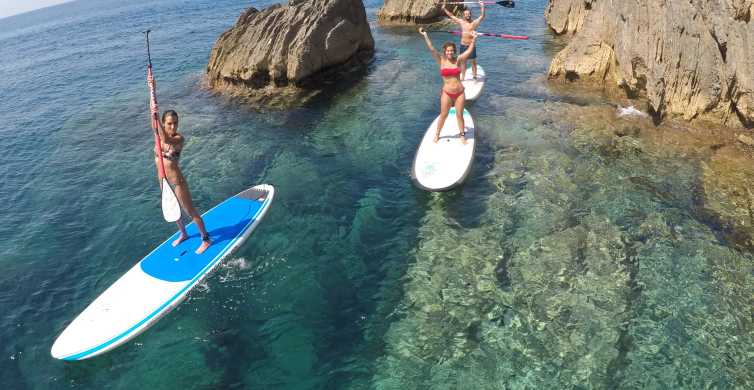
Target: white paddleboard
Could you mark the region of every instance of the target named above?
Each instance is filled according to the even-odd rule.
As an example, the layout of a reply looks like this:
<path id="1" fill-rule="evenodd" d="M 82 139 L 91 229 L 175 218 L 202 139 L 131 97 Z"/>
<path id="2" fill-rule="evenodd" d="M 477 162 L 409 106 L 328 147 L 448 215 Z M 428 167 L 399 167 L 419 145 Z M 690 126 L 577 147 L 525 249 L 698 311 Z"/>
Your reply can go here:
<path id="1" fill-rule="evenodd" d="M 126 342 L 145 330 L 179 304 L 194 286 L 201 282 L 207 275 L 246 240 L 267 212 L 274 197 L 274 187 L 263 184 L 248 189 L 224 201 L 202 215 L 213 244 L 200 256 L 193 251 L 202 243 L 198 230 L 193 222 L 186 227 L 189 238 L 174 248 L 171 244 L 179 236 L 177 232 L 140 261 L 91 303 L 59 336 L 52 346 L 51 354 L 54 358 L 66 360 L 81 360 L 104 353 Z"/>
<path id="2" fill-rule="evenodd" d="M 451 109 L 440 134 L 440 140 L 435 144 L 434 138 L 439 120 L 439 116 L 434 120 L 427 130 L 418 148 L 413 164 L 411 177 L 419 188 L 429 191 L 446 191 L 462 183 L 470 171 L 474 157 L 476 132 L 472 117 L 466 109 L 463 113 L 466 138 L 465 144 L 461 141 L 455 107 Z"/>
<path id="3" fill-rule="evenodd" d="M 467 64 L 467 68 L 463 75 L 462 82 L 465 89 L 464 91 L 466 100 L 474 100 L 479 97 L 485 85 L 486 77 L 484 69 L 478 63 L 477 68 L 477 78 L 473 79 L 473 72 L 470 60 Z"/>

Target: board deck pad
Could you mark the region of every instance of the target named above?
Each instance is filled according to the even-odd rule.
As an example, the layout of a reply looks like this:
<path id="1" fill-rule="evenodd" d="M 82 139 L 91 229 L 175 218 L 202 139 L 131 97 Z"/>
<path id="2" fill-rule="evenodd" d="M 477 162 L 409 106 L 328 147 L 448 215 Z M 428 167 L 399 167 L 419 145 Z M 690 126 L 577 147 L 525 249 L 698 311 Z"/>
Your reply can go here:
<path id="1" fill-rule="evenodd" d="M 194 252 L 202 241 L 194 222 L 186 226 L 189 238 L 173 248 L 171 243 L 180 236 L 178 231 L 141 260 L 90 304 L 60 335 L 51 349 L 52 357 L 65 360 L 79 360 L 98 355 L 121 345 L 145 330 L 182 301 L 191 289 L 196 285 L 240 245 L 245 241 L 264 216 L 274 197 L 274 188 L 268 185 L 260 185 L 246 190 L 224 201 L 203 215 L 204 222 L 213 243 L 201 256 Z"/>
<path id="2" fill-rule="evenodd" d="M 468 111 L 464 110 L 464 121 L 467 143 L 463 144 L 460 137 L 455 108 L 451 108 L 440 134 L 440 140 L 435 144 L 434 138 L 440 116 L 437 116 L 425 133 L 417 150 L 412 169 L 411 176 L 417 186 L 428 191 L 445 191 L 453 188 L 463 182 L 469 173 L 473 160 L 475 150 L 476 130 L 472 117 Z"/>
<path id="3" fill-rule="evenodd" d="M 477 80 L 473 79 L 473 74 L 471 62 L 468 62 L 466 71 L 465 71 L 462 79 L 462 83 L 464 86 L 464 92 L 467 100 L 476 100 L 480 96 L 485 84 L 486 78 L 486 74 L 481 65 L 477 64 Z"/>
<path id="4" fill-rule="evenodd" d="M 188 225 L 187 230 L 189 238 L 176 247 L 172 247 L 171 242 L 179 237 L 178 231 L 162 245 L 149 255 L 140 263 L 143 271 L 147 274 L 161 280 L 172 282 L 181 282 L 190 280 L 198 274 L 219 255 L 240 232 L 248 225 L 253 217 L 262 206 L 261 202 L 252 202 L 238 197 L 234 197 L 222 203 L 210 213 L 204 217 L 204 222 L 212 240 L 212 245 L 201 255 L 196 254 L 195 250 L 201 243 L 201 237 L 195 224 Z"/>

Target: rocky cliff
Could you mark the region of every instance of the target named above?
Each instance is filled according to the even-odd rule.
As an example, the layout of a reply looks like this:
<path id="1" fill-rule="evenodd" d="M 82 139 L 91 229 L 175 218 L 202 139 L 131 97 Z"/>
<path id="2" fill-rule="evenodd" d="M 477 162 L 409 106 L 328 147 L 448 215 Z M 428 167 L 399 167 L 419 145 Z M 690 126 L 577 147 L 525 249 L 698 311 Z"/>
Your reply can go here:
<path id="1" fill-rule="evenodd" d="M 383 25 L 409 25 L 433 23 L 445 19 L 445 14 L 438 5 L 440 2 L 436 0 L 385 0 L 383 7 L 378 12 L 378 22 Z M 455 12 L 462 8 L 448 5 L 448 9 Z"/>
<path id="2" fill-rule="evenodd" d="M 243 96 L 251 101 L 274 105 L 289 105 L 316 94 L 316 83 L 309 83 L 324 71 L 336 69 L 340 66 L 354 63 L 365 64 L 373 53 L 374 43 L 361 0 L 291 0 L 287 6 L 276 5 L 261 11 L 251 8 L 243 12 L 233 27 L 221 35 L 212 49 L 207 68 L 207 81 L 210 88 L 235 95 Z"/>
<path id="3" fill-rule="evenodd" d="M 729 125 L 754 126 L 754 0 L 646 0 L 624 1 L 594 0 L 551 0 L 545 14 L 549 25 L 558 34 L 573 34 L 573 39 L 552 61 L 549 71 L 549 78 L 567 81 L 586 81 L 617 88 L 630 97 L 645 97 L 649 103 L 647 108 L 658 120 L 668 115 L 678 115 L 688 120 L 705 119 Z"/>
<path id="4" fill-rule="evenodd" d="M 571 1 L 559 0 L 549 2 L 545 15 L 548 24 L 557 34 L 572 33 L 580 29 L 583 24 L 587 11 L 591 9 L 594 0 Z"/>

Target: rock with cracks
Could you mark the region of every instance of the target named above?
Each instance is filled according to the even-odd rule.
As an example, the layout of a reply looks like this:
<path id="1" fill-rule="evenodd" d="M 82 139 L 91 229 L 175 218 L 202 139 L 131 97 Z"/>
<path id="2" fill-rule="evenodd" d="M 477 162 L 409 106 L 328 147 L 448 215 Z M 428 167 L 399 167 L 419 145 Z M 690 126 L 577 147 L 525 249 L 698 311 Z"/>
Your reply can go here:
<path id="1" fill-rule="evenodd" d="M 629 98 L 642 97 L 648 100 L 648 109 L 659 120 L 668 115 L 682 116 L 686 120 L 705 120 L 732 126 L 754 126 L 754 41 L 754 0 L 646 0 L 624 1 L 590 0 L 550 0 L 546 13 L 548 23 L 555 32 L 573 34 L 573 39 L 552 61 L 549 71 L 549 78 L 567 81 L 588 81 L 619 93 L 625 93 Z"/>
<path id="2" fill-rule="evenodd" d="M 412 25 L 434 23 L 441 21 L 446 17 L 439 4 L 442 2 L 435 0 L 385 0 L 383 7 L 378 12 L 378 22 L 382 25 Z M 447 9 L 457 13 L 462 7 L 458 6 L 448 5 Z"/>
<path id="3" fill-rule="evenodd" d="M 321 79 L 343 78 L 350 69 L 363 69 L 373 55 L 374 44 L 363 4 L 358 0 L 291 0 L 287 6 L 275 5 L 261 11 L 251 7 L 242 13 L 234 26 L 221 35 L 212 49 L 207 68 L 207 83 L 211 89 L 242 98 L 254 104 L 285 107 L 303 103 L 320 92 Z"/>

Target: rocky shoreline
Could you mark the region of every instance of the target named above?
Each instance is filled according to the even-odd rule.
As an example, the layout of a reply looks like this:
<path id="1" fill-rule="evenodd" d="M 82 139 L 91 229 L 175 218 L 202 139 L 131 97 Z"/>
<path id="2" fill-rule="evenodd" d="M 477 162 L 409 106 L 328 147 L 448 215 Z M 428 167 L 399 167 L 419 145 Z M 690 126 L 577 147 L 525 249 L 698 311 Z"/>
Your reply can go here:
<path id="1" fill-rule="evenodd" d="M 677 0 L 641 0 L 635 3 L 594 0 L 550 0 L 544 12 L 546 21 L 554 33 L 571 37 L 568 45 L 553 58 L 548 73 L 550 79 L 568 84 L 577 82 L 598 87 L 616 97 L 643 101 L 648 112 L 659 122 L 668 117 L 680 117 L 687 121 L 717 123 L 730 127 L 754 128 L 754 53 L 749 43 L 754 41 L 754 0 L 703 0 L 692 2 Z M 263 105 L 284 107 L 301 103 L 320 92 L 318 84 L 345 69 L 364 68 L 372 56 L 375 48 L 363 3 L 357 0 L 291 0 L 287 6 L 276 5 L 260 11 L 250 7 L 240 16 L 235 26 L 220 36 L 212 50 L 207 69 L 207 84 L 212 89 Z M 434 0 L 386 0 L 376 15 L 378 23 L 383 26 L 428 24 L 443 21 L 444 15 Z"/>
<path id="2" fill-rule="evenodd" d="M 754 142 L 751 132 L 754 122 L 754 51 L 750 48 L 754 37 L 754 0 L 706 1 L 642 0 L 635 2 L 609 2 L 598 0 L 550 0 L 545 13 L 547 22 L 554 33 L 571 37 L 567 46 L 554 57 L 549 68 L 549 78 L 566 86 L 584 85 L 596 87 L 612 97 L 635 104 L 646 104 L 645 110 L 653 116 L 654 123 L 679 121 L 675 126 L 685 127 L 686 138 L 673 141 L 680 147 L 691 148 L 706 144 L 706 156 L 701 167 L 698 217 L 714 221 L 727 239 L 746 250 L 754 249 L 754 219 L 752 215 L 754 171 L 750 169 Z M 625 140 L 623 136 L 616 136 L 611 148 Z M 663 131 L 663 138 L 671 134 Z"/>
<path id="3" fill-rule="evenodd" d="M 659 121 L 668 116 L 679 116 L 688 121 L 704 120 L 733 127 L 754 127 L 754 52 L 750 46 L 754 38 L 754 24 L 751 19 L 754 12 L 754 3 L 750 0 L 701 0 L 692 2 L 679 0 L 640 0 L 633 2 L 612 2 L 597 0 L 550 0 L 545 19 L 556 34 L 570 34 L 572 38 L 566 48 L 553 59 L 549 71 L 549 78 L 566 82 L 588 82 L 602 87 L 614 94 L 621 93 L 626 97 L 646 99 L 648 111 Z"/>

